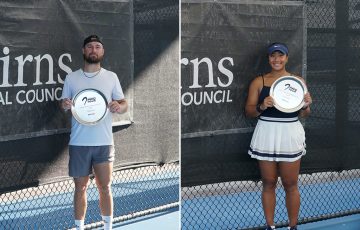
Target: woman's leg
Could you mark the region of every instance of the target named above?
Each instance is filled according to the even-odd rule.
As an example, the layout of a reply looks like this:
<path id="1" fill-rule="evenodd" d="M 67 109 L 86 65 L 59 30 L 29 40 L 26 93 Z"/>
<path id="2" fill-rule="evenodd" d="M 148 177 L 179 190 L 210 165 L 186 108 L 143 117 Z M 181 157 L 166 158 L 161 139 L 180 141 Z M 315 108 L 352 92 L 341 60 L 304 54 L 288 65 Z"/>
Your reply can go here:
<path id="1" fill-rule="evenodd" d="M 259 161 L 259 164 L 262 181 L 263 186 L 262 195 L 262 203 L 265 217 L 267 225 L 271 226 L 275 225 L 274 222 L 274 215 L 275 211 L 276 199 L 275 190 L 278 178 L 277 167 L 277 162 L 267 161 Z"/>
<path id="2" fill-rule="evenodd" d="M 296 226 L 297 224 L 299 212 L 300 204 L 300 196 L 298 188 L 298 179 L 300 167 L 300 160 L 298 160 L 294 162 L 283 162 L 279 163 L 279 171 L 282 182 L 283 185 L 285 190 L 286 196 L 286 205 L 288 213 L 289 221 L 289 226 Z"/>

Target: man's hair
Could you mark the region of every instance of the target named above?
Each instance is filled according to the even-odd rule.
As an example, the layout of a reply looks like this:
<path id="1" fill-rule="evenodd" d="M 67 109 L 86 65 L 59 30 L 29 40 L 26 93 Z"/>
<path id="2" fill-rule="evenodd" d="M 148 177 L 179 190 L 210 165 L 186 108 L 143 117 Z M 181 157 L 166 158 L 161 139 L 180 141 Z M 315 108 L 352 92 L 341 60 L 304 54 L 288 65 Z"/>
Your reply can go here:
<path id="1" fill-rule="evenodd" d="M 102 44 L 103 44 L 100 38 L 96 35 L 92 35 L 88 36 L 88 37 L 84 39 L 83 46 L 84 48 L 86 44 L 92 42 L 98 42 Z"/>

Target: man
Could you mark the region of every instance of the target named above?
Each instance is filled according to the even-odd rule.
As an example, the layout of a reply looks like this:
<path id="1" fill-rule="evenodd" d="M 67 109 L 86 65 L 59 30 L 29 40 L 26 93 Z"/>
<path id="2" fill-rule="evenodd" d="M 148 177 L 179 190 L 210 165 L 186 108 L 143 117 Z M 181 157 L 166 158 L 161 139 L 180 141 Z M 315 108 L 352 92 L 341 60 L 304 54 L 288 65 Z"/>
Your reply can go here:
<path id="1" fill-rule="evenodd" d="M 108 102 L 108 108 L 110 112 L 100 121 L 94 125 L 88 125 L 80 123 L 72 116 L 72 123 L 69 147 L 69 175 L 74 178 L 75 187 L 74 202 L 75 224 L 77 229 L 83 229 L 85 216 L 87 207 L 87 199 L 86 192 L 89 180 L 89 176 L 93 169 L 100 198 L 99 203 L 104 224 L 104 229 L 112 229 L 113 200 L 111 190 L 112 171 L 114 158 L 114 147 L 112 129 L 112 113 L 122 113 L 126 112 L 128 106 L 123 93 L 120 83 L 116 74 L 101 67 L 100 63 L 104 55 L 104 49 L 103 44 L 99 37 L 95 35 L 91 35 L 84 39 L 82 53 L 83 51 L 84 64 L 83 68 L 68 74 L 65 80 L 61 100 L 61 105 L 64 110 L 69 110 L 72 105 L 71 99 L 75 97 L 77 93 L 85 89 L 95 89 L 104 94 Z"/>

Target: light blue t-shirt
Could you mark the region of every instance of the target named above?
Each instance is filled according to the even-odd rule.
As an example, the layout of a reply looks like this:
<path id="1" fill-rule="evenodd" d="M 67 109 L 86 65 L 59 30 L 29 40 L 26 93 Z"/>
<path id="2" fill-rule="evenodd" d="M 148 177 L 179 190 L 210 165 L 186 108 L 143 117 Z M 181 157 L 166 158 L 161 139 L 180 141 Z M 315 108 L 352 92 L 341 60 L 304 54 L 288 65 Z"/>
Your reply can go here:
<path id="1" fill-rule="evenodd" d="M 124 99 L 124 95 L 120 83 L 116 74 L 101 67 L 100 73 L 84 73 L 82 69 L 80 69 L 67 75 L 64 84 L 61 99 L 67 98 L 71 99 L 79 92 L 85 89 L 89 89 L 90 88 L 98 90 L 104 94 L 108 103 L 114 100 L 119 100 Z M 92 146 L 113 145 L 112 122 L 112 113 L 108 112 L 102 121 L 94 125 L 84 125 L 80 123 L 72 116 L 72 125 L 69 145 L 82 146 Z"/>

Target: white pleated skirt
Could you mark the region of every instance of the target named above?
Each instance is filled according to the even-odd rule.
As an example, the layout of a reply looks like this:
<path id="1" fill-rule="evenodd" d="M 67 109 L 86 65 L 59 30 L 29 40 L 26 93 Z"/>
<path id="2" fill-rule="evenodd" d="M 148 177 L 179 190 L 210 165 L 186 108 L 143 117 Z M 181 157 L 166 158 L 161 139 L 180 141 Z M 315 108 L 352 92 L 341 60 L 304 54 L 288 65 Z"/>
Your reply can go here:
<path id="1" fill-rule="evenodd" d="M 293 162 L 299 159 L 306 154 L 305 134 L 304 129 L 297 117 L 291 118 L 277 118 L 260 116 L 254 131 L 248 153 L 253 158 L 260 160 L 280 162 L 278 161 Z"/>

